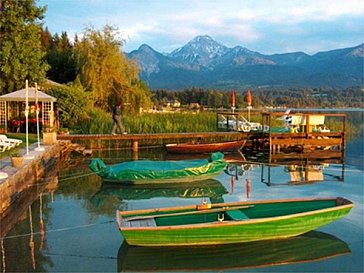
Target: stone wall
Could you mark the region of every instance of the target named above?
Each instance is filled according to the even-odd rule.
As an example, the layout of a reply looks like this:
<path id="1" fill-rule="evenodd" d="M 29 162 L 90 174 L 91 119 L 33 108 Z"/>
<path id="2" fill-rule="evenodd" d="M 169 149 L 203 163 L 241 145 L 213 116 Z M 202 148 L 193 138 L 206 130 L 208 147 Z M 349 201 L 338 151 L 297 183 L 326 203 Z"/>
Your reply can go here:
<path id="1" fill-rule="evenodd" d="M 45 151 L 38 153 L 33 159 L 29 159 L 25 161 L 24 165 L 20 168 L 16 169 L 12 167 L 7 167 L 8 173 L 10 172 L 9 177 L 0 182 L 0 217 L 3 217 L 6 212 L 6 210 L 12 203 L 18 199 L 22 192 L 28 189 L 36 184 L 42 176 L 44 176 L 46 172 L 51 170 L 58 160 L 60 156 L 60 146 L 57 144 L 49 146 L 45 146 Z"/>

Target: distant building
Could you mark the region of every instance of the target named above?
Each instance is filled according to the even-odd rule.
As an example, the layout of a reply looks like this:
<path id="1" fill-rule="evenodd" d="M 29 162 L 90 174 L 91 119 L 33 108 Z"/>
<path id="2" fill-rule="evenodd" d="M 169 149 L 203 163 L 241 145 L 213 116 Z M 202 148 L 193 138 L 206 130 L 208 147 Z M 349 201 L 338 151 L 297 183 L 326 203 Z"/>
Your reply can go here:
<path id="1" fill-rule="evenodd" d="M 178 108 L 182 105 L 181 104 L 178 100 L 174 100 L 172 103 L 172 107 Z"/>
<path id="2" fill-rule="evenodd" d="M 190 104 L 190 108 L 193 109 L 199 109 L 200 107 L 199 103 L 195 102 L 194 102 Z"/>

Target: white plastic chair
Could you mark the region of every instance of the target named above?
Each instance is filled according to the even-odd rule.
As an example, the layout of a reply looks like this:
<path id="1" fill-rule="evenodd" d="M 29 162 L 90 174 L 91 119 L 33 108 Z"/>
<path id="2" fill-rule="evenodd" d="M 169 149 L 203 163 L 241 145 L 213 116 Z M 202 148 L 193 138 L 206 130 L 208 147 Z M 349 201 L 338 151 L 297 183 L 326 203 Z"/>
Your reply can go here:
<path id="1" fill-rule="evenodd" d="M 4 142 L 0 140 L 0 152 L 6 152 L 4 151 L 9 150 L 14 147 L 16 147 L 12 145 L 12 144 Z"/>
<path id="2" fill-rule="evenodd" d="M 9 138 L 5 135 L 4 134 L 0 134 L 0 141 L 4 143 L 7 143 L 13 146 L 13 147 L 18 146 L 22 143 L 22 140 L 11 138 Z"/>

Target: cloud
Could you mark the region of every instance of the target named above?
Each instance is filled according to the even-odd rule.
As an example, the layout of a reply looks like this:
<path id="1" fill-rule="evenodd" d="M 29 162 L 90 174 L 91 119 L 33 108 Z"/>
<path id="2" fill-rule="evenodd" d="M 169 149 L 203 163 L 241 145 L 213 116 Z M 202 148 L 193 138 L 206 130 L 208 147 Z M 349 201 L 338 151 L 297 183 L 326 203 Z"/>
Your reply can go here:
<path id="1" fill-rule="evenodd" d="M 273 0 L 228 0 L 224 1 L 208 0 L 176 0 L 172 1 L 154 0 L 123 1 L 115 0 L 102 1 L 98 0 L 87 1 L 81 0 L 74 0 L 70 6 L 69 1 L 40 0 L 41 4 L 49 4 L 46 20 L 51 32 L 71 31 L 80 33 L 87 24 L 100 28 L 107 23 L 117 26 L 126 40 L 126 49 L 131 50 L 146 42 L 158 51 L 168 52 L 184 44 L 197 35 L 208 35 L 228 46 L 242 45 L 254 50 L 265 48 L 264 52 L 280 52 L 286 48 L 295 48 L 305 51 L 305 47 L 312 48 L 307 41 L 314 44 L 319 44 L 321 50 L 331 45 L 356 44 L 362 41 L 364 10 L 364 6 L 359 0 L 334 1 L 330 0 L 293 0 L 289 1 Z M 340 27 L 339 34 L 335 36 L 331 34 L 334 27 Z M 346 36 L 345 40 L 338 36 Z"/>

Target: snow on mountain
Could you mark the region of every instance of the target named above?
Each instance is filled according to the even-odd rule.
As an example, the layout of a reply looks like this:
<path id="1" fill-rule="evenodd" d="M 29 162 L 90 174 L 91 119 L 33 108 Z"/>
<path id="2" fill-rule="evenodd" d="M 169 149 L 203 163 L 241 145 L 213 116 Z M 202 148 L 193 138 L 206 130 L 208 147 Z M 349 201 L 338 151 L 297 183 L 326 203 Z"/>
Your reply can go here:
<path id="1" fill-rule="evenodd" d="M 222 56 L 228 49 L 228 48 L 215 41 L 208 35 L 198 36 L 193 39 L 184 46 L 173 51 L 168 55 L 175 59 L 197 65 L 208 66 L 214 59 Z"/>
<path id="2" fill-rule="evenodd" d="M 140 64 L 140 78 L 145 81 L 153 88 L 183 88 L 192 86 L 211 87 L 217 86 L 221 87 L 225 86 L 230 88 L 244 83 L 249 85 L 310 86 L 327 86 L 342 87 L 362 85 L 363 58 L 363 44 L 355 47 L 321 52 L 311 56 L 303 52 L 298 52 L 268 55 L 261 54 L 240 46 L 229 48 L 215 41 L 210 36 L 205 35 L 196 37 L 183 46 L 167 54 L 162 54 L 156 51 L 149 46 L 144 44 L 137 50 L 130 52 L 127 56 Z"/>

